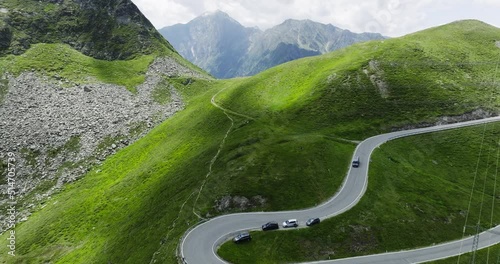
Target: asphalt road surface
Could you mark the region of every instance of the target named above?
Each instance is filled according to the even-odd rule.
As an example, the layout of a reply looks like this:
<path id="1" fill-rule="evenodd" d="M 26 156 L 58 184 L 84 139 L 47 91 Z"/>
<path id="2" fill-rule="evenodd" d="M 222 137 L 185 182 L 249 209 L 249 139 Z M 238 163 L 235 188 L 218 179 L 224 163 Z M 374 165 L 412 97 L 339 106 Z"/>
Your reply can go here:
<path id="1" fill-rule="evenodd" d="M 313 217 L 318 217 L 323 220 L 345 212 L 357 204 L 367 189 L 369 161 L 373 150 L 382 144 L 390 140 L 403 137 L 487 123 L 500 121 L 500 117 L 491 118 L 460 123 L 423 128 L 396 132 L 375 136 L 362 141 L 357 147 L 353 156 L 360 156 L 360 165 L 357 169 L 351 167 L 339 191 L 328 201 L 316 207 L 302 210 L 277 212 L 257 212 L 226 215 L 214 218 L 197 226 L 185 235 L 180 245 L 181 255 L 187 264 L 227 263 L 216 255 L 217 248 L 223 243 L 242 231 L 260 230 L 262 224 L 272 221 L 277 221 L 280 225 L 285 220 L 294 218 L 299 220 L 299 228 L 304 228 L 306 220 Z M 472 238 L 465 239 L 420 249 L 329 261 L 317 262 L 313 263 L 383 263 L 387 264 L 396 263 L 418 263 L 455 256 L 461 253 L 470 251 L 472 247 Z M 500 225 L 480 235 L 480 249 L 500 242 Z"/>

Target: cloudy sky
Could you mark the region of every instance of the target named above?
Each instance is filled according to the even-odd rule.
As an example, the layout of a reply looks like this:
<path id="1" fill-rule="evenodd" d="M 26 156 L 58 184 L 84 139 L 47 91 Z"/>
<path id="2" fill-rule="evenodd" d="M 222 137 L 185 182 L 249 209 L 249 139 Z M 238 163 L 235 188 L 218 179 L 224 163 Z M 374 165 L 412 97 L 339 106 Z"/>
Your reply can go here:
<path id="1" fill-rule="evenodd" d="M 262 29 L 266 29 L 278 24 L 289 18 L 300 19 L 310 19 L 315 21 L 333 25 L 356 32 L 378 32 L 387 36 L 396 37 L 427 28 L 463 19 L 478 19 L 500 28 L 500 0 L 132 0 L 156 27 L 160 28 L 178 23 L 186 23 L 203 13 L 218 10 L 224 11 L 245 26 L 250 27 L 256 26 Z"/>

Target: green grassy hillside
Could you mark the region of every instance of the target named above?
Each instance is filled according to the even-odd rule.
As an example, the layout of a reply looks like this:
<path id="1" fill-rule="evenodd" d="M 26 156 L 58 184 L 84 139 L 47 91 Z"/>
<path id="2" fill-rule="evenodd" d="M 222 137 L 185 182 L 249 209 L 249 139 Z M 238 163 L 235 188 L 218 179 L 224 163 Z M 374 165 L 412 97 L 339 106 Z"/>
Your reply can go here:
<path id="1" fill-rule="evenodd" d="M 245 112 L 255 117 L 265 118 L 283 126 L 301 128 L 313 128 L 324 133 L 333 133 L 341 137 L 359 139 L 410 123 L 433 122 L 437 116 L 457 115 L 480 108 L 497 112 L 500 106 L 500 85 L 496 78 L 500 50 L 495 44 L 499 37 L 499 29 L 477 21 L 461 21 L 395 39 L 356 44 L 340 51 L 323 56 L 294 61 L 267 71 L 236 85 L 218 97 L 224 106 L 235 111 Z"/>
<path id="2" fill-rule="evenodd" d="M 39 75 L 48 77 L 53 80 L 60 79 L 67 81 L 66 85 L 69 86 L 77 84 L 96 83 L 97 82 L 114 84 L 126 87 L 130 91 L 135 92 L 137 86 L 144 82 L 147 70 L 156 57 L 169 57 L 174 59 L 176 63 L 197 72 L 202 76 L 210 77 L 200 69 L 185 60 L 176 53 L 172 52 L 149 54 L 138 54 L 134 59 L 124 60 L 112 60 L 114 61 L 96 59 L 85 55 L 65 44 L 52 44 L 40 43 L 34 45 L 22 55 L 9 55 L 0 57 L 0 76 L 9 73 L 16 77 L 20 74 L 27 71 L 36 71 Z"/>
<path id="3" fill-rule="evenodd" d="M 135 90 L 136 86 L 144 82 L 146 72 L 150 63 L 154 60 L 154 55 L 145 55 L 132 60 L 114 61 L 99 60 L 84 55 L 66 45 L 60 44 L 36 44 L 24 54 L 19 56 L 12 55 L 0 58 L 0 64 L 3 69 L 17 76 L 23 72 L 28 71 L 35 70 L 42 75 L 52 77 L 57 76 L 66 80 L 71 80 L 71 82 L 81 84 L 89 82 L 95 82 L 112 83 L 124 86 L 131 90 Z M 58 54 L 59 58 L 55 58 L 53 54 Z"/>
<path id="4" fill-rule="evenodd" d="M 5 263 L 51 262 L 56 263 L 148 263 L 153 259 L 165 263 L 175 263 L 175 250 L 182 234 L 200 220 L 196 214 L 206 217 L 245 210 L 279 210 L 309 207 L 324 201 L 335 193 L 345 176 L 355 144 L 344 139 L 360 139 L 406 125 L 435 121 L 439 116 L 462 114 L 479 108 L 498 113 L 500 107 L 498 83 L 494 83 L 500 49 L 495 46 L 500 30 L 476 21 L 463 21 L 398 39 L 360 44 L 328 55 L 300 60 L 277 67 L 251 78 L 222 81 L 207 81 L 192 79 L 169 79 L 181 92 L 187 103 L 186 109 L 156 128 L 142 140 L 120 151 L 80 180 L 69 185 L 45 204 L 44 208 L 16 227 L 17 245 L 15 259 L 7 256 L 5 247 L 1 247 L 0 260 Z M 247 207 L 234 202 L 227 207 L 217 209 L 216 205 L 224 197 L 248 199 Z M 211 97 L 217 94 L 216 103 L 244 115 L 226 114 L 210 104 Z M 398 169 L 380 155 L 379 170 Z M 369 235 L 385 237 L 378 244 L 389 243 L 390 234 L 380 231 Z M 406 158 L 397 156 L 401 148 L 387 150 L 403 164 L 407 164 Z M 358 215 L 354 211 L 345 214 L 346 223 Z M 421 183 L 421 188 L 435 183 L 431 178 Z M 427 222 L 422 221 L 420 228 L 433 228 Z M 429 242 L 424 238 L 408 248 Z M 457 133 L 457 140 L 470 135 Z M 427 152 L 417 153 L 427 159 Z M 440 164 L 448 164 L 447 159 L 440 160 Z M 387 244 L 386 248 L 395 248 L 395 244 Z M 469 184 L 464 180 L 455 186 Z M 408 167 L 413 172 L 421 167 Z M 416 232 L 408 225 L 405 230 Z M 304 258 L 297 252 L 296 259 Z M 292 237 L 296 232 L 286 232 Z M 6 241 L 6 233 L 0 239 Z M 318 235 L 319 241 L 326 238 Z"/>

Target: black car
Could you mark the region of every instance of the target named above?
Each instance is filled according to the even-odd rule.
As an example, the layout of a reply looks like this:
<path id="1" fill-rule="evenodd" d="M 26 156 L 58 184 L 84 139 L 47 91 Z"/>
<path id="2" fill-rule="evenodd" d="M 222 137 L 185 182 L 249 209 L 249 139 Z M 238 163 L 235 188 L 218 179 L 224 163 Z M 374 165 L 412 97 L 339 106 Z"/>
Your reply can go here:
<path id="1" fill-rule="evenodd" d="M 306 225 L 309 226 L 310 226 L 320 223 L 320 219 L 318 218 L 309 218 L 311 219 L 307 220 Z"/>
<path id="2" fill-rule="evenodd" d="M 354 157 L 354 158 L 352 162 L 352 167 L 356 168 L 359 167 L 360 163 L 360 159 L 359 156 L 358 156 Z"/>
<path id="3" fill-rule="evenodd" d="M 276 222 L 269 222 L 263 225 L 262 226 L 262 230 L 265 231 L 279 229 L 279 224 Z"/>
<path id="4" fill-rule="evenodd" d="M 251 241 L 251 237 L 249 233 L 248 232 L 244 232 L 237 235 L 237 236 L 233 238 L 234 243 L 239 243 L 247 241 Z"/>

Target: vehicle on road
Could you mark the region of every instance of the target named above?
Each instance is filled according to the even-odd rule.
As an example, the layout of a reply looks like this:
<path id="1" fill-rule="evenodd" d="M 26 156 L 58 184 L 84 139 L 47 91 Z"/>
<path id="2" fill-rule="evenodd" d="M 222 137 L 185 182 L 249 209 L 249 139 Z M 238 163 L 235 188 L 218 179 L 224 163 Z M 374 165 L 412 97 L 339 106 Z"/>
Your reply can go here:
<path id="1" fill-rule="evenodd" d="M 298 222 L 297 219 L 290 219 L 283 222 L 283 227 L 285 228 L 292 227 L 296 227 L 298 226 Z"/>
<path id="2" fill-rule="evenodd" d="M 262 226 L 262 230 L 265 231 L 279 229 L 279 224 L 276 222 L 269 222 L 263 225 Z"/>
<path id="3" fill-rule="evenodd" d="M 352 162 L 352 167 L 356 168 L 359 167 L 360 163 L 360 159 L 359 156 L 358 156 L 354 157 L 354 158 Z"/>
<path id="4" fill-rule="evenodd" d="M 234 243 L 239 243 L 247 241 L 251 241 L 251 235 L 247 232 L 243 232 L 237 235 L 237 236 L 233 238 Z"/>
<path id="5" fill-rule="evenodd" d="M 311 218 L 307 220 L 306 225 L 309 226 L 310 226 L 320 223 L 320 219 L 318 218 Z"/>

